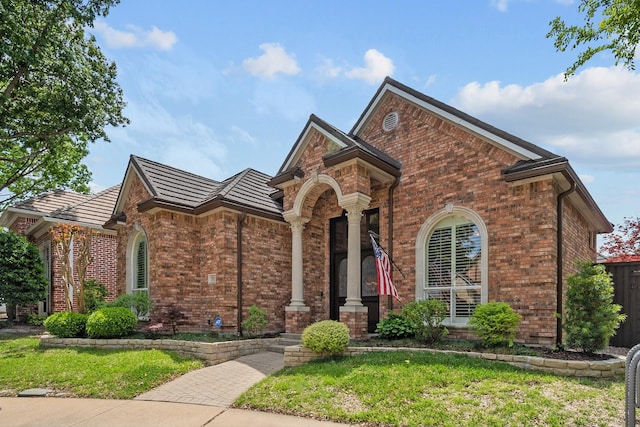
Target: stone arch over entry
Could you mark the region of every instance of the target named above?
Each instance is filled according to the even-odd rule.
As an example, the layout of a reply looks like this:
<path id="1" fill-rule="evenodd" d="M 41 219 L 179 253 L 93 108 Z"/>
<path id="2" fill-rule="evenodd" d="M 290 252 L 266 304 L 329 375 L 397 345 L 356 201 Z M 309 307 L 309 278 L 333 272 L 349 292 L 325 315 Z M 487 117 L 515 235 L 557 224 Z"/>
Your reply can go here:
<path id="1" fill-rule="evenodd" d="M 296 196 L 292 210 L 289 212 L 285 213 L 285 215 L 310 218 L 311 212 L 314 203 L 305 203 L 308 201 L 315 202 L 321 194 L 325 192 L 329 187 L 335 191 L 338 200 L 338 204 L 343 207 L 343 197 L 342 190 L 338 182 L 332 177 L 326 174 L 315 174 L 302 185 Z"/>
<path id="2" fill-rule="evenodd" d="M 361 280 L 360 263 L 360 224 L 363 211 L 368 208 L 371 199 L 369 195 L 359 192 L 355 192 L 345 195 L 339 182 L 329 174 L 319 174 L 315 171 L 309 179 L 300 186 L 294 199 L 292 208 L 283 214 L 284 218 L 291 226 L 292 238 L 292 295 L 291 304 L 285 308 L 287 332 L 300 332 L 310 321 L 310 308 L 305 305 L 304 298 L 304 256 L 303 231 L 307 223 L 312 219 L 314 207 L 319 197 L 328 190 L 333 190 L 337 198 L 337 204 L 346 211 L 348 219 L 347 288 L 347 297 L 345 306 L 340 307 L 340 319 L 349 326 L 353 338 L 361 338 L 367 334 L 367 308 L 362 304 L 360 284 Z"/>

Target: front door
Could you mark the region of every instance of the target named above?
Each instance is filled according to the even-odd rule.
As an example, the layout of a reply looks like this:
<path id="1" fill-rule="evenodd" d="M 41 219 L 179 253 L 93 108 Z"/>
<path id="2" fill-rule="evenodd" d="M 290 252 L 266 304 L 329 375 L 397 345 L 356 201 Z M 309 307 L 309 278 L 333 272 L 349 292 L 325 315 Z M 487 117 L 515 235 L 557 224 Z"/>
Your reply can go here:
<path id="1" fill-rule="evenodd" d="M 372 231 L 378 234 L 379 226 L 379 218 L 378 209 L 363 212 L 361 227 L 361 293 L 363 305 L 368 306 L 368 332 L 374 332 L 379 321 L 379 298 L 377 294 L 377 284 L 375 260 L 368 232 Z M 346 215 L 330 220 L 330 267 L 331 271 L 330 292 L 330 319 L 339 321 L 339 307 L 345 304 L 347 293 L 347 246 L 348 224 Z"/>

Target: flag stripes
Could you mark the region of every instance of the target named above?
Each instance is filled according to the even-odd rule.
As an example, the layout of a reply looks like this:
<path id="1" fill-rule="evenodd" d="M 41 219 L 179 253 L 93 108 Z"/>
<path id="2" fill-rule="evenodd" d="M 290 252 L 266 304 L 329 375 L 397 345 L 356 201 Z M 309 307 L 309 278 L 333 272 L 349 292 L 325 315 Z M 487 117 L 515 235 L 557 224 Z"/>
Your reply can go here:
<path id="1" fill-rule="evenodd" d="M 393 284 L 391 276 L 392 271 L 390 260 L 387 253 L 379 247 L 372 235 L 370 235 L 376 260 L 377 283 L 378 287 L 378 295 L 391 295 L 401 303 L 397 290 Z"/>

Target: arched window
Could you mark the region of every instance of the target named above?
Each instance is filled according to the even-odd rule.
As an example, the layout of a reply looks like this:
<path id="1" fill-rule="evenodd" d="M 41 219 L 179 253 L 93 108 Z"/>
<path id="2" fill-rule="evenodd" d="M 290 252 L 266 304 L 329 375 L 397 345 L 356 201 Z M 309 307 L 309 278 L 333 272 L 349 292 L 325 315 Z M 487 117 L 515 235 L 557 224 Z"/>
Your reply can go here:
<path id="1" fill-rule="evenodd" d="M 417 274 L 416 299 L 439 299 L 448 306 L 448 318 L 445 323 L 451 325 L 467 323 L 476 306 L 487 301 L 487 233 L 483 221 L 468 209 L 447 207 L 448 209 L 433 216 L 423 225 L 417 241 L 417 264 Z"/>
<path id="2" fill-rule="evenodd" d="M 149 296 L 148 265 L 148 241 L 145 233 L 141 226 L 136 226 L 129 239 L 129 243 L 127 249 L 127 294 L 133 294 L 142 293 Z M 149 313 L 138 313 L 139 317 L 144 318 Z"/>

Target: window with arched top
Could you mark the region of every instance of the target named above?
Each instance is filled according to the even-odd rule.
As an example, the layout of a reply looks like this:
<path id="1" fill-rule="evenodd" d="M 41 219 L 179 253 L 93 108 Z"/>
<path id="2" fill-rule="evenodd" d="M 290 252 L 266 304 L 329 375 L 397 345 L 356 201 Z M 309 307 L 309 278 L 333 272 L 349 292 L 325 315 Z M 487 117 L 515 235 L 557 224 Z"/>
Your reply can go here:
<path id="1" fill-rule="evenodd" d="M 478 215 L 467 209 L 450 209 L 439 213 L 423 224 L 416 244 L 417 258 L 416 299 L 439 299 L 448 306 L 448 317 L 445 323 L 451 325 L 463 325 L 467 323 L 476 306 L 487 301 L 487 257 L 488 247 L 486 227 Z"/>
<path id="2" fill-rule="evenodd" d="M 149 297 L 148 258 L 148 241 L 144 230 L 139 226 L 134 228 L 134 231 L 130 237 L 127 249 L 127 294 L 144 294 Z M 139 317 L 144 318 L 149 314 L 147 313 L 138 313 Z"/>

